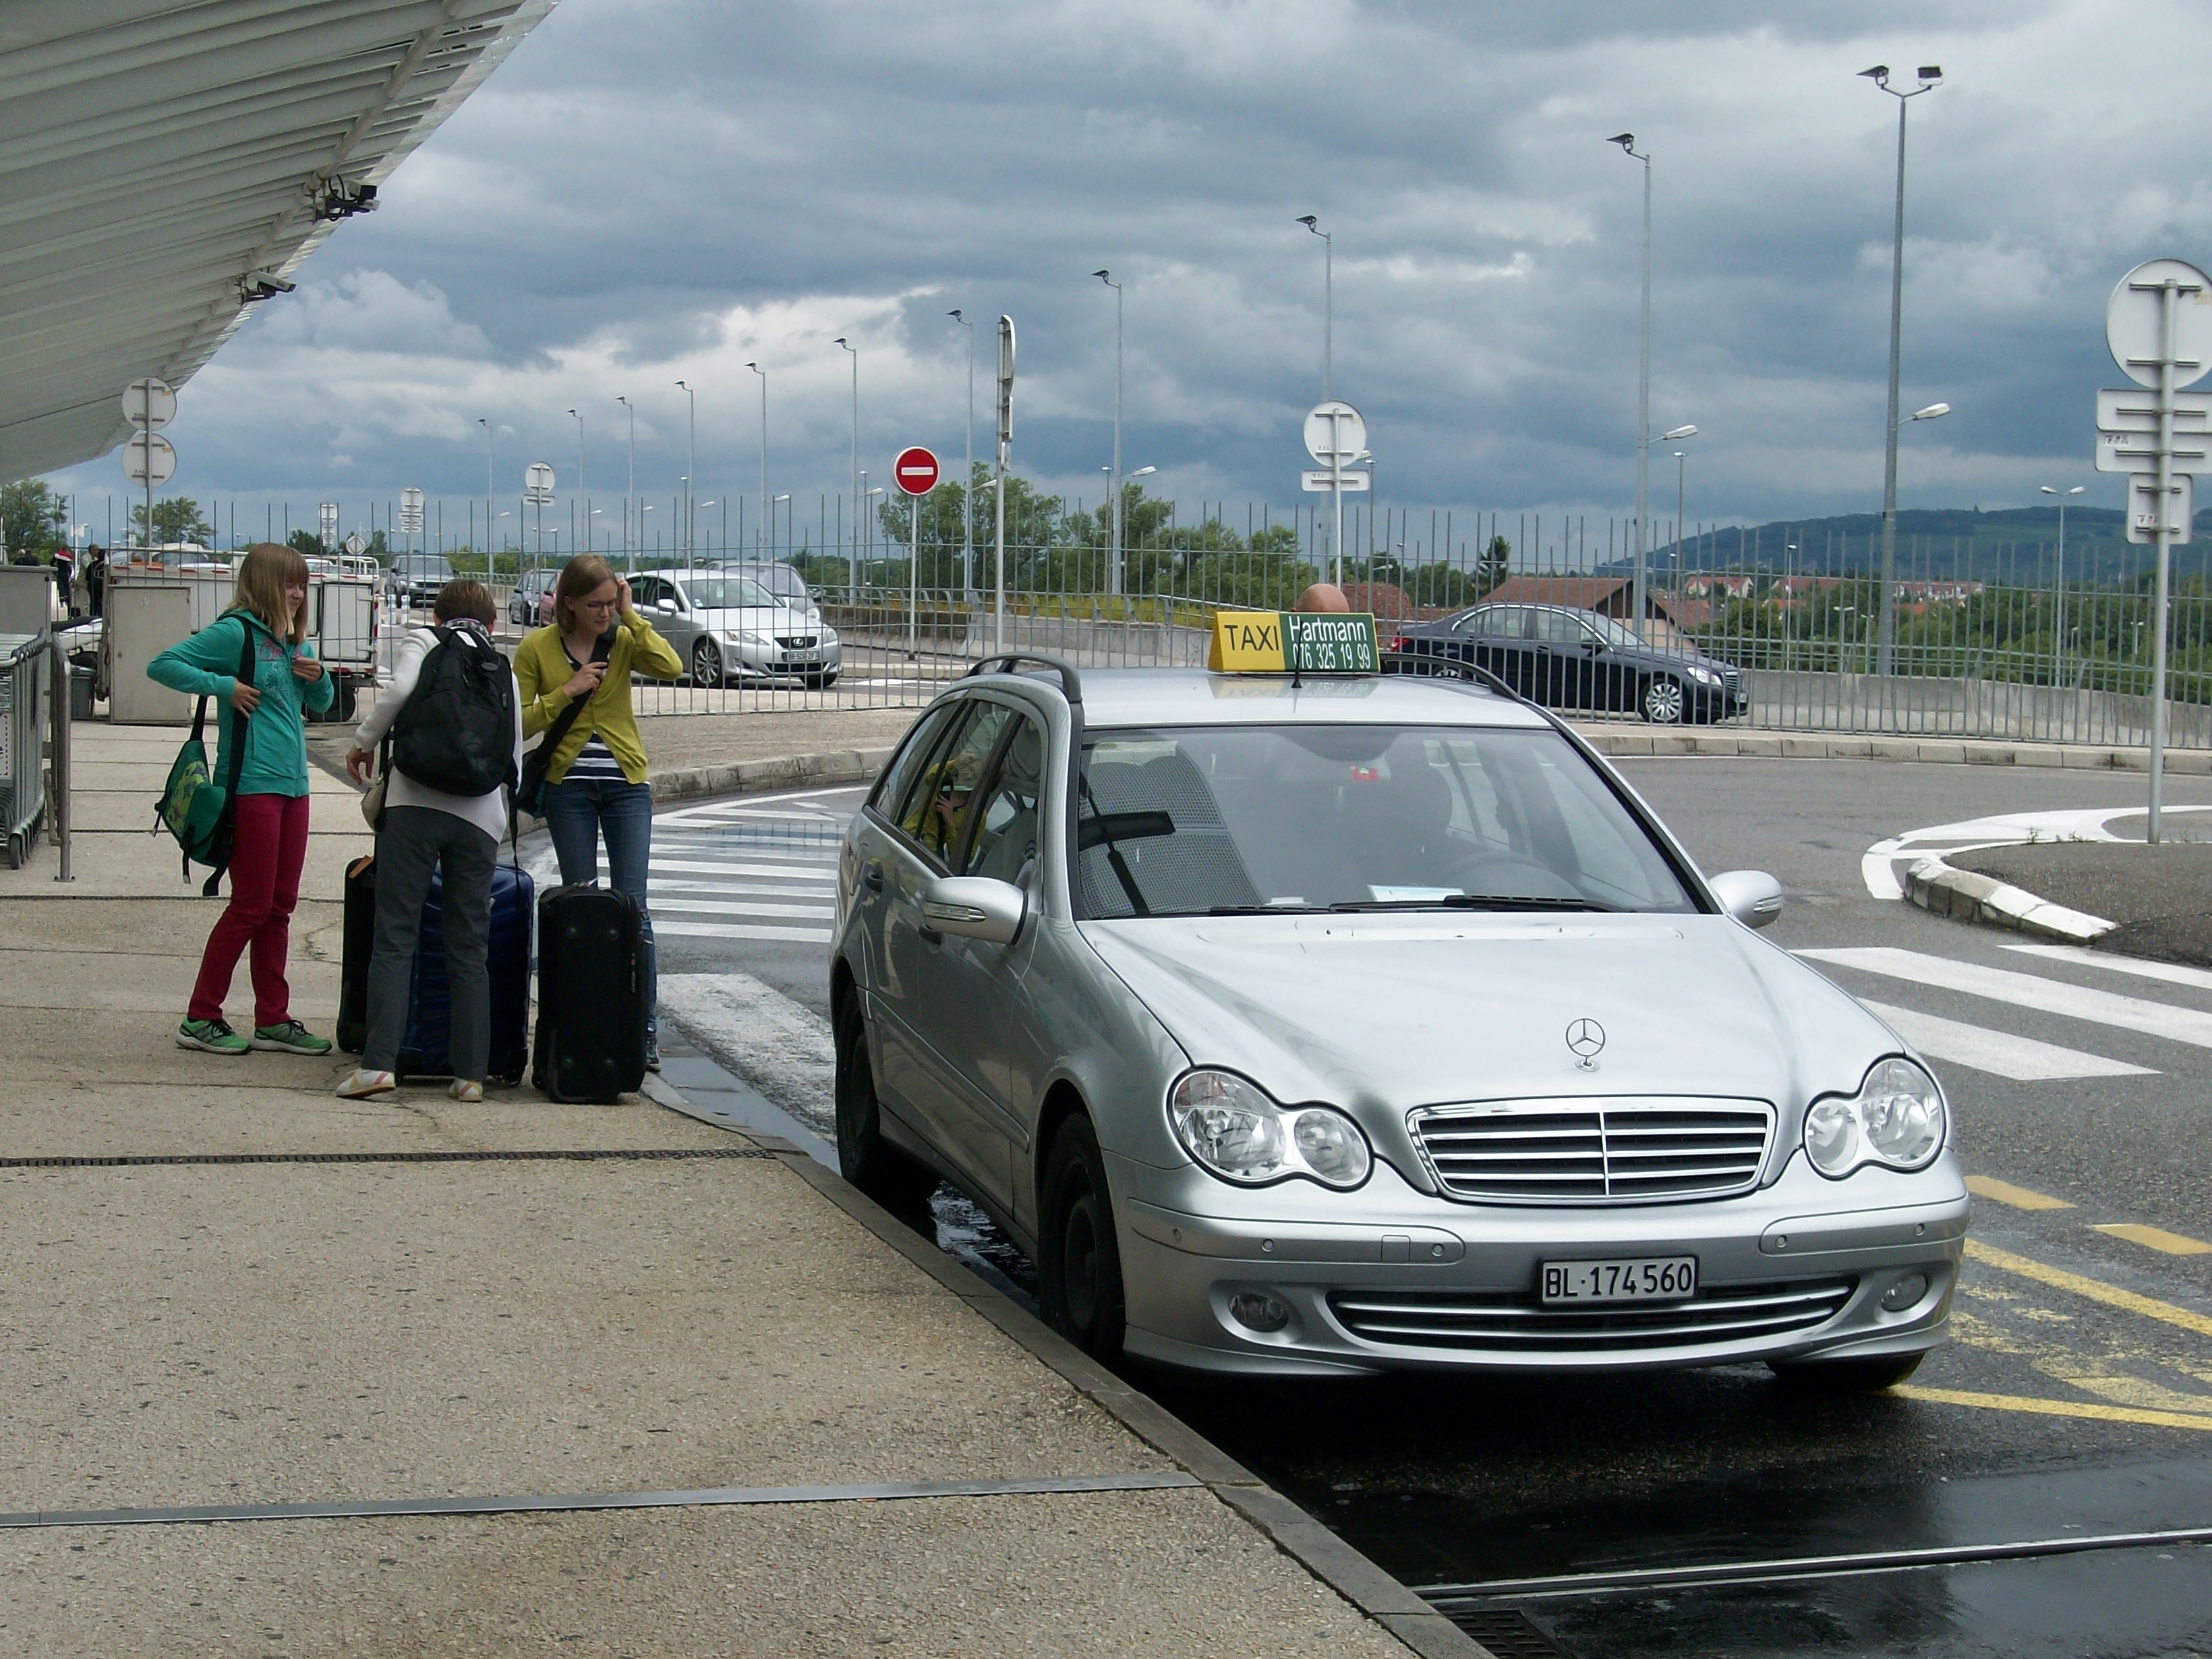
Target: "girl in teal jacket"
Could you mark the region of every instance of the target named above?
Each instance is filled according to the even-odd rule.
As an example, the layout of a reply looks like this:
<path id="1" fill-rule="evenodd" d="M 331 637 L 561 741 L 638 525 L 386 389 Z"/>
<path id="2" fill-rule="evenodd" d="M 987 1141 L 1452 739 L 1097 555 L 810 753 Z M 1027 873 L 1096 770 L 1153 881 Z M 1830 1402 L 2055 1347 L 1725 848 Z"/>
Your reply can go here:
<path id="1" fill-rule="evenodd" d="M 226 1055 L 257 1049 L 327 1055 L 333 1046 L 291 1016 L 285 972 L 290 916 L 295 906 L 310 824 L 304 716 L 325 712 L 333 700 L 333 684 L 305 637 L 308 569 L 296 549 L 265 542 L 251 547 L 238 570 L 234 605 L 210 627 L 156 656 L 147 666 L 149 678 L 173 690 L 219 700 L 218 747 L 211 776 L 227 782 L 234 744 L 244 739 L 234 811 L 228 906 L 210 931 L 190 1004 L 175 1040 L 179 1047 Z M 239 956 L 248 949 L 257 1008 L 252 1039 L 239 1036 L 223 1018 L 223 1008 Z M 250 644 L 251 675 L 239 672 Z"/>

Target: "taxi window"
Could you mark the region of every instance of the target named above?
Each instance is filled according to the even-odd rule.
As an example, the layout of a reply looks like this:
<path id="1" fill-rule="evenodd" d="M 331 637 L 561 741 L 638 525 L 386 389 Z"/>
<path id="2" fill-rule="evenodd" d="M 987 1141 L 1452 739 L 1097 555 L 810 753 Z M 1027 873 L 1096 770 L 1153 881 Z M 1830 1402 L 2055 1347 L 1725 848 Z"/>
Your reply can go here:
<path id="1" fill-rule="evenodd" d="M 969 820 L 987 763 L 1015 711 L 1005 705 L 977 699 L 969 703 L 968 718 L 931 757 L 903 808 L 899 824 L 901 830 L 941 865 L 950 866 L 953 852 L 963 843 Z"/>
<path id="2" fill-rule="evenodd" d="M 1536 611 L 1534 636 L 1538 641 L 1577 647 L 1592 635 L 1580 619 L 1571 611 L 1547 609 Z"/>
<path id="3" fill-rule="evenodd" d="M 1098 732 L 1088 744 L 1077 817 L 1079 899 L 1087 916 L 1100 918 L 1273 910 L 1430 908 L 1686 911 L 1696 908 L 1671 860 L 1586 758 L 1554 731 L 1316 725 Z"/>
<path id="4" fill-rule="evenodd" d="M 1038 803 L 1042 783 L 1044 750 L 1041 732 L 1033 720 L 1017 717 L 1011 737 L 1003 745 L 983 787 L 961 874 L 1013 881 L 1037 852 L 1039 839 Z"/>
<path id="5" fill-rule="evenodd" d="M 932 747 L 942 738 L 949 723 L 964 710 L 965 705 L 953 705 L 930 711 L 918 723 L 878 780 L 867 804 L 889 821 L 897 822 L 905 794 Z"/>

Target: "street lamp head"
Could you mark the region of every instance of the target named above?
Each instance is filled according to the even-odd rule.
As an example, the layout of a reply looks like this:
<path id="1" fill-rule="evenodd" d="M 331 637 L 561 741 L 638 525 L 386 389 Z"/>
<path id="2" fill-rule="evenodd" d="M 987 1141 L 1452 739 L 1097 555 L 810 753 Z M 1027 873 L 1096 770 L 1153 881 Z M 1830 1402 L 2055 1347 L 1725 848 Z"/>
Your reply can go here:
<path id="1" fill-rule="evenodd" d="M 1684 459 L 1686 452 L 1680 451 L 1673 452 L 1673 458 L 1679 460 Z"/>
<path id="2" fill-rule="evenodd" d="M 966 325 L 967 321 L 961 308 L 955 308 L 949 311 L 946 314 L 955 320 Z"/>
<path id="3" fill-rule="evenodd" d="M 1686 424 L 1662 434 L 1662 441 L 1671 441 L 1686 439 L 1698 435 L 1698 428 L 1693 424 Z"/>
<path id="4" fill-rule="evenodd" d="M 792 497 L 787 494 L 775 495 L 772 499 L 774 502 L 783 502 L 790 501 Z"/>
<path id="5" fill-rule="evenodd" d="M 1938 82 L 1942 78 L 1942 71 L 1940 66 L 1931 65 L 1924 65 L 1918 68 L 1916 72 L 1917 79 L 1924 84 Z"/>
<path id="6" fill-rule="evenodd" d="M 1860 77 L 1871 79 L 1882 87 L 1887 87 L 1890 71 L 1887 64 L 1879 64 L 1859 72 Z"/>
<path id="7" fill-rule="evenodd" d="M 1635 139 L 1632 132 L 1626 132 L 1610 137 L 1606 142 L 1623 148 L 1624 153 L 1632 155 Z"/>
<path id="8" fill-rule="evenodd" d="M 1951 413 L 1951 406 L 1947 403 L 1936 403 L 1927 406 L 1915 412 L 1910 418 L 1913 421 L 1938 418 Z"/>
<path id="9" fill-rule="evenodd" d="M 1158 471 L 1154 465 L 1146 465 L 1128 475 L 1132 479 L 1154 474 Z"/>
<path id="10" fill-rule="evenodd" d="M 1109 269 L 1101 269 L 1090 273 L 1096 277 L 1111 285 L 1110 272 Z"/>
<path id="11" fill-rule="evenodd" d="M 847 337 L 837 337 L 834 343 L 840 347 L 856 355 L 856 349 L 850 344 Z"/>
<path id="12" fill-rule="evenodd" d="M 1295 222 L 1300 223 L 1312 232 L 1319 234 L 1317 216 L 1311 214 L 1299 216 Z"/>

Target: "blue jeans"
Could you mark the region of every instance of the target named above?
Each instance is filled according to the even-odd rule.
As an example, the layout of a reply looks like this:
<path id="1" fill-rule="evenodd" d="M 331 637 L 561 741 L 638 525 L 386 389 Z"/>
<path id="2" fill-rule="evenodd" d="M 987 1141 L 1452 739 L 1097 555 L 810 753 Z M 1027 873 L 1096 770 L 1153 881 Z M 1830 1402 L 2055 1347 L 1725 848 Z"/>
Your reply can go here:
<path id="1" fill-rule="evenodd" d="M 599 841 L 604 836 L 611 887 L 631 896 L 640 910 L 646 996 L 647 1053 L 657 1056 L 657 975 L 653 926 L 647 897 L 652 828 L 652 798 L 649 785 L 612 779 L 566 779 L 544 787 L 544 817 L 555 849 L 563 885 L 593 884 L 599 876 Z"/>

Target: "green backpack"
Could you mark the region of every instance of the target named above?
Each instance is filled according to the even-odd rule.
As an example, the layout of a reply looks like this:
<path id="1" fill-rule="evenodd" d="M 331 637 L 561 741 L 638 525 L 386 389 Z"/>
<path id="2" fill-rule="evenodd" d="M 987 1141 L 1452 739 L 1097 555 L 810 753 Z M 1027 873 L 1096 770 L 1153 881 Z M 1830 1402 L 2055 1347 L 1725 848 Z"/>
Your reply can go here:
<path id="1" fill-rule="evenodd" d="M 249 716 L 234 710 L 226 784 L 214 781 L 204 744 L 204 728 L 210 699 L 204 696 L 198 702 L 191 733 L 177 752 L 158 805 L 155 833 L 165 827 L 180 845 L 182 878 L 188 880 L 193 861 L 213 866 L 202 896 L 214 897 L 230 860 L 234 823 L 234 801 L 242 764 Z M 238 680 L 254 684 L 254 642 L 252 627 L 241 622 L 245 635 Z"/>

